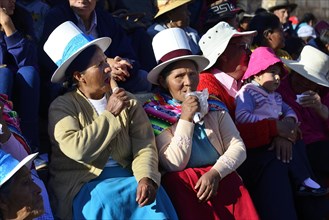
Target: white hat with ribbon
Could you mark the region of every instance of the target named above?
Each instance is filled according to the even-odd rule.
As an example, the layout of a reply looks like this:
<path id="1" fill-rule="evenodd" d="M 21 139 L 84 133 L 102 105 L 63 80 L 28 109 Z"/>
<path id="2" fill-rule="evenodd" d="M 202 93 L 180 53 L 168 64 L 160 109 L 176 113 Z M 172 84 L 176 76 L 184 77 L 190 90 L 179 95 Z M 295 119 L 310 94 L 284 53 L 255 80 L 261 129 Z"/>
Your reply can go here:
<path id="1" fill-rule="evenodd" d="M 329 56 L 321 51 L 312 46 L 306 45 L 303 49 L 298 59 L 296 60 L 288 60 L 281 57 L 282 62 L 286 64 L 290 68 L 307 79 L 317 84 L 322 86 L 329 87 Z"/>
<path id="2" fill-rule="evenodd" d="M 74 59 L 80 54 L 83 50 L 92 45 L 96 45 L 104 51 L 108 48 L 111 43 L 111 38 L 105 37 L 95 39 L 83 33 L 74 23 L 70 21 L 66 21 L 57 27 L 49 36 L 47 40 L 44 45 L 43 49 L 58 67 L 53 74 L 51 78 L 51 82 L 55 83 L 59 83 L 65 81 L 65 72 Z"/>
<path id="3" fill-rule="evenodd" d="M 177 61 L 182 60 L 193 60 L 197 65 L 197 69 L 199 73 L 209 64 L 209 60 L 203 56 L 199 55 L 192 55 L 187 36 L 184 30 L 180 28 L 170 28 L 162 31 L 155 35 L 152 42 L 153 49 L 155 56 L 158 65 L 152 69 L 149 73 L 147 77 L 149 81 L 153 84 L 158 85 L 158 77 L 162 70 L 170 64 Z"/>

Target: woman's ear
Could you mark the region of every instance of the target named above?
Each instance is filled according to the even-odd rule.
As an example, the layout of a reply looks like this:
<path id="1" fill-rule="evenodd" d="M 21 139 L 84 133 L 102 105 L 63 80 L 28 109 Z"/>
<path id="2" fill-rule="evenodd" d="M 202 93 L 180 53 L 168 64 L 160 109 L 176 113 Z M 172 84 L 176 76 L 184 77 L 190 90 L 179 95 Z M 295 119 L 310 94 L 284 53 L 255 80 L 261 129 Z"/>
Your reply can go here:
<path id="1" fill-rule="evenodd" d="M 83 74 L 80 73 L 82 72 L 76 71 L 74 73 L 73 71 L 73 75 L 72 73 L 74 79 L 78 82 L 83 82 L 84 80 Z"/>
<path id="2" fill-rule="evenodd" d="M 268 40 L 271 40 L 271 35 L 272 31 L 270 30 L 265 30 L 263 33 L 264 38 Z"/>

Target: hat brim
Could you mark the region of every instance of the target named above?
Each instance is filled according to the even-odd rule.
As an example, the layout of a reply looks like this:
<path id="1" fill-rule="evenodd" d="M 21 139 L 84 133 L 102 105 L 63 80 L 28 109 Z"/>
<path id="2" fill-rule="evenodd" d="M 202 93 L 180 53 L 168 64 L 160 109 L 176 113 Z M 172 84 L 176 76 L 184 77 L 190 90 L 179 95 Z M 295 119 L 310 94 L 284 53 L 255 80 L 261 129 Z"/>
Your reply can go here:
<path id="1" fill-rule="evenodd" d="M 294 11 L 296 9 L 297 5 L 298 4 L 292 3 L 284 5 L 280 5 L 274 6 L 269 8 L 268 11 L 273 12 L 276 10 L 283 8 L 288 8 L 286 7 L 290 8 L 290 12 Z"/>
<path id="2" fill-rule="evenodd" d="M 329 83 L 327 79 L 321 75 L 318 76 L 320 77 L 316 77 L 314 76 L 309 74 L 309 72 L 317 71 L 306 67 L 298 62 L 297 62 L 294 60 L 289 60 L 282 58 L 280 58 L 285 65 L 286 65 L 293 70 L 307 79 L 317 84 L 325 87 L 329 87 Z"/>
<path id="3" fill-rule="evenodd" d="M 181 0 L 179 1 L 175 1 L 175 2 L 164 6 L 160 9 L 159 10 L 155 16 L 154 15 L 154 19 L 165 13 L 174 9 L 178 7 L 187 3 L 191 2 L 193 0 Z"/>
<path id="4" fill-rule="evenodd" d="M 233 18 L 238 14 L 243 11 L 243 9 L 237 8 L 231 11 L 220 14 L 214 14 L 206 20 L 205 24 L 212 24 L 216 23 L 216 24 L 221 21 L 225 19 Z"/>
<path id="5" fill-rule="evenodd" d="M 159 75 L 164 69 L 166 67 L 170 64 L 181 60 L 189 60 L 194 61 L 197 65 L 197 69 L 198 73 L 199 73 L 204 70 L 207 65 L 208 65 L 209 61 L 208 59 L 202 56 L 198 55 L 185 55 L 187 56 L 182 56 L 171 59 L 160 64 L 155 67 L 148 73 L 147 77 L 148 81 L 155 85 L 159 85 L 158 80 Z"/>
<path id="6" fill-rule="evenodd" d="M 237 31 L 236 32 L 232 34 L 228 37 L 226 41 L 222 42 L 219 45 L 219 47 L 213 50 L 212 50 L 211 54 L 208 55 L 210 56 L 207 56 L 209 60 L 210 61 L 208 65 L 205 69 L 208 69 L 214 65 L 219 57 L 221 56 L 226 49 L 228 45 L 230 40 L 234 37 L 240 37 L 244 36 L 246 37 L 250 37 L 250 44 L 252 41 L 252 37 L 256 36 L 257 35 L 257 31 L 245 31 L 241 32 Z M 222 51 L 221 53 L 217 51 Z"/>
<path id="7" fill-rule="evenodd" d="M 35 154 L 31 154 L 26 157 L 21 161 L 19 162 L 17 166 L 15 166 L 15 168 L 7 174 L 5 178 L 4 177 L 1 183 L 0 182 L 0 187 L 5 183 L 21 169 L 21 168 L 34 160 L 38 154 L 39 153 L 33 153 Z"/>
<path id="8" fill-rule="evenodd" d="M 96 45 L 102 49 L 103 53 L 110 45 L 112 40 L 108 37 L 101 37 L 103 38 L 98 38 L 86 44 L 82 47 L 80 48 L 73 54 L 64 62 L 56 69 L 51 78 L 51 82 L 56 83 L 60 83 L 64 81 L 65 79 L 65 72 L 74 59 L 85 49 L 90 46 L 95 45 Z"/>

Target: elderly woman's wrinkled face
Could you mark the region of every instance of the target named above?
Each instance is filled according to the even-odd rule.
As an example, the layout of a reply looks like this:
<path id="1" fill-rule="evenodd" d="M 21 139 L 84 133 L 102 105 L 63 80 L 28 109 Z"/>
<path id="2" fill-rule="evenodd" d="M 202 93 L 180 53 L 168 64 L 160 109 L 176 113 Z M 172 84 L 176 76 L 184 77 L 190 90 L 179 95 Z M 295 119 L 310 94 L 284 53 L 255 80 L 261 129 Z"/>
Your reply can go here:
<path id="1" fill-rule="evenodd" d="M 4 9 L 7 15 L 13 15 L 15 8 L 15 4 L 16 0 L 0 0 L 0 8 Z"/>
<path id="2" fill-rule="evenodd" d="M 169 73 L 166 78 L 161 77 L 160 75 L 159 81 L 160 85 L 170 93 L 173 98 L 179 101 L 184 101 L 186 93 L 193 91 L 196 91 L 199 81 L 199 74 L 197 70 L 196 64 L 192 61 L 188 60 L 181 60 L 183 61 L 178 61 L 170 68 Z"/>
<path id="3" fill-rule="evenodd" d="M 101 99 L 106 92 L 110 91 L 110 76 L 111 68 L 107 62 L 107 58 L 101 49 L 97 47 L 97 49 L 91 57 L 89 67 L 85 71 L 81 72 L 75 72 L 74 75 L 75 78 L 78 82 L 78 87 L 84 94 L 87 98 L 96 99 Z"/>
<path id="4" fill-rule="evenodd" d="M 279 19 L 282 25 L 283 24 L 284 24 L 288 22 L 290 15 L 290 9 L 288 8 L 280 8 L 282 9 L 278 9 L 273 12 Z"/>
<path id="5" fill-rule="evenodd" d="M 44 213 L 44 209 L 43 200 L 41 194 L 41 190 L 33 181 L 31 177 L 31 173 L 29 172 L 28 168 L 24 166 L 13 176 L 7 191 L 0 194 L 0 202 L 1 212 L 9 219 L 13 218 L 18 219 L 32 219 L 40 216 Z"/>

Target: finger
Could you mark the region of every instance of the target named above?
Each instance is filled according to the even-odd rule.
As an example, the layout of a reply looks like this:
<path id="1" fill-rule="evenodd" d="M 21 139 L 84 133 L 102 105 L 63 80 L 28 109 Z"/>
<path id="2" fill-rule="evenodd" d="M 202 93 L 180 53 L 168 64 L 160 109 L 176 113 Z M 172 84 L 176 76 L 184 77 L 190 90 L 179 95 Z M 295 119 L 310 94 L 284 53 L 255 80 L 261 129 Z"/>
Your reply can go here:
<path id="1" fill-rule="evenodd" d="M 203 184 L 201 184 L 197 193 L 197 196 L 200 200 L 200 198 L 206 190 L 206 186 Z"/>
<path id="2" fill-rule="evenodd" d="M 283 156 L 281 156 L 283 163 L 288 163 L 288 157 L 287 152 L 288 154 L 288 148 L 287 147 L 283 147 L 282 149 L 281 147 L 281 155 Z"/>
<path id="3" fill-rule="evenodd" d="M 199 195 L 199 200 L 203 202 L 208 200 L 205 199 L 209 197 L 208 196 L 210 193 L 210 187 L 208 187 L 210 186 L 206 187 L 204 191 L 201 195 L 200 197 Z"/>
<path id="4" fill-rule="evenodd" d="M 277 144 L 275 144 L 276 146 L 275 147 L 277 159 L 280 160 L 281 158 L 281 146 Z"/>

